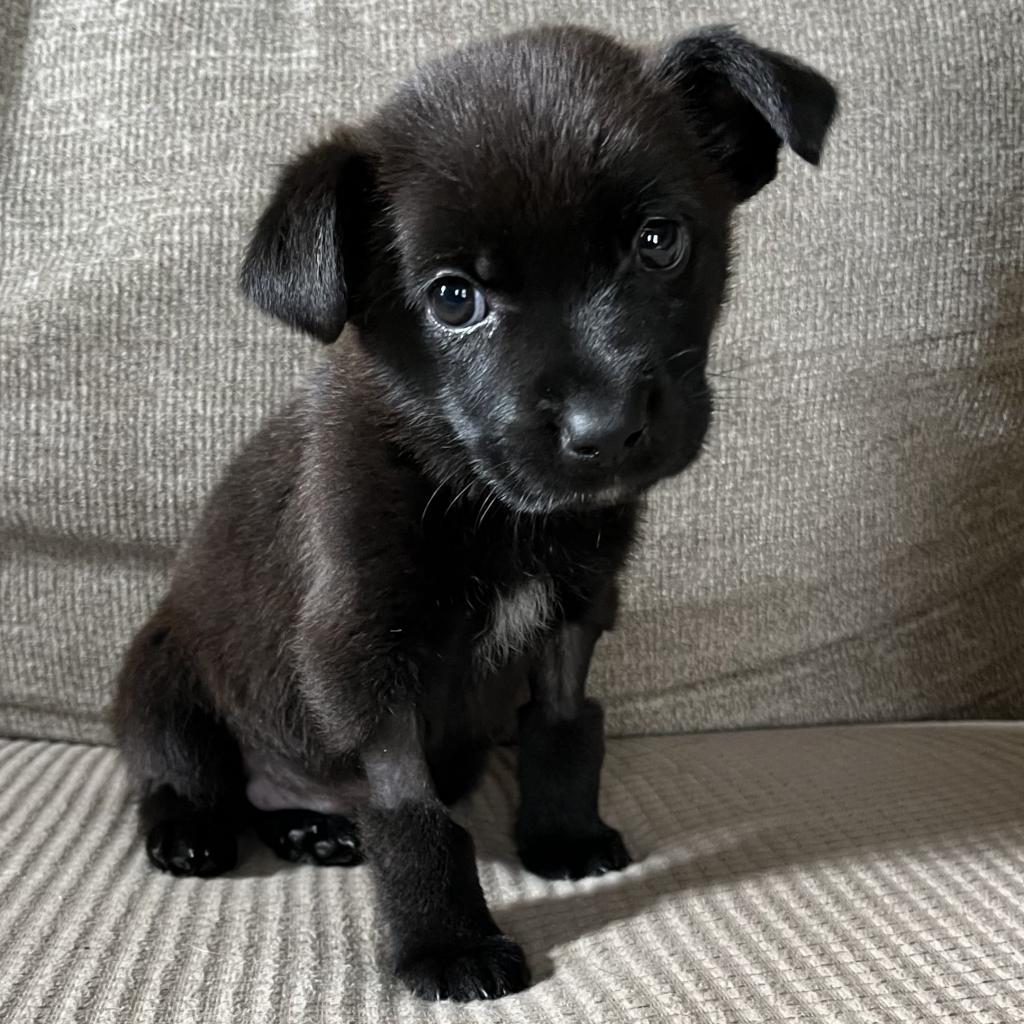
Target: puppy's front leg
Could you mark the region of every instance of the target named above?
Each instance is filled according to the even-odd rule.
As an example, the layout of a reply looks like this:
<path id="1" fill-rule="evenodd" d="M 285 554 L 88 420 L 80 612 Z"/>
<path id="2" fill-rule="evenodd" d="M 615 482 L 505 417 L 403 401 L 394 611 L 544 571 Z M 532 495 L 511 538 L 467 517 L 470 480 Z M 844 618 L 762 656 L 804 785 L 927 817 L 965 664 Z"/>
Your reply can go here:
<path id="1" fill-rule="evenodd" d="M 370 803 L 360 817 L 366 851 L 376 881 L 379 906 L 385 922 L 392 969 L 413 992 L 426 999 L 474 1000 L 495 998 L 523 989 L 530 979 L 522 949 L 499 930 L 486 905 L 478 877 L 473 842 L 468 832 L 452 821 L 434 791 L 421 742 L 418 716 L 409 706 L 391 715 L 364 751 L 363 759 L 370 791 Z"/>
<path id="2" fill-rule="evenodd" d="M 601 705 L 585 697 L 586 676 L 594 647 L 602 627 L 589 621 L 564 625 L 549 642 L 531 677 L 531 701 L 519 711 L 519 774 L 521 801 L 516 826 L 516 840 L 522 862 L 530 871 L 548 878 L 578 878 L 623 869 L 631 860 L 619 833 L 602 821 L 598 813 L 600 775 L 604 754 L 604 723 Z"/>

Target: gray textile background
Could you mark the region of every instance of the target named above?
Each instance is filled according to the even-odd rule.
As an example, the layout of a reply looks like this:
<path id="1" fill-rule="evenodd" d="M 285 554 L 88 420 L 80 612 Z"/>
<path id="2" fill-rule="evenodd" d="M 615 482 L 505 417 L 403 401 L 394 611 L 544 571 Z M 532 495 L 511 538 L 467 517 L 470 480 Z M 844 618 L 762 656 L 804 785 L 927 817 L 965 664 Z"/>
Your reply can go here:
<path id="1" fill-rule="evenodd" d="M 239 250 L 281 159 L 335 121 L 365 113 L 412 63 L 468 36 L 544 18 L 581 20 L 647 41 L 708 21 L 734 20 L 755 38 L 795 53 L 834 75 L 843 90 L 844 112 L 820 173 L 787 159 L 781 179 L 742 216 L 735 300 L 717 342 L 722 400 L 711 458 L 656 496 L 620 631 L 605 642 L 594 677 L 614 732 L 649 732 L 838 720 L 1024 713 L 1024 270 L 1024 69 L 1021 55 L 1024 9 L 1003 0 L 894 6 L 880 0 L 620 3 L 616 0 L 443 4 L 429 0 L 257 3 L 234 0 L 6 0 L 0 55 L 0 732 L 95 740 L 108 736 L 101 716 L 119 651 L 159 594 L 169 561 L 228 454 L 316 357 L 315 346 L 268 324 L 242 303 L 233 286 Z"/>

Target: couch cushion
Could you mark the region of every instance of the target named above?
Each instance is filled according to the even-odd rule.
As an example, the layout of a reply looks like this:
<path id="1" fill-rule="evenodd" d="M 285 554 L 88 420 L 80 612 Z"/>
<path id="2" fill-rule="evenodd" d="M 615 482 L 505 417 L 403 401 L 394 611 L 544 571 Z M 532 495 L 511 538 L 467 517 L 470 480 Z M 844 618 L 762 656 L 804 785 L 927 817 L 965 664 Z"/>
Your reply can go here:
<path id="1" fill-rule="evenodd" d="M 823 729 L 612 741 L 608 747 L 604 817 L 620 826 L 640 862 L 621 874 L 583 883 L 550 883 L 529 876 L 512 861 L 507 832 L 514 795 L 511 751 L 502 751 L 482 790 L 461 813 L 476 836 L 484 884 L 500 924 L 522 942 L 539 980 L 527 993 L 472 1008 L 422 1005 L 377 973 L 367 870 L 294 867 L 253 846 L 234 874 L 214 880 L 174 880 L 149 868 L 137 838 L 122 773 L 111 750 L 81 746 L 8 741 L 0 746 L 0 1017 L 10 1024 L 158 1024 L 327 1021 L 351 1024 L 436 1021 L 583 1024 L 696 1021 L 825 1024 L 952 1021 L 1020 1022 L 1024 997 L 1024 725 L 964 724 Z"/>
<path id="2" fill-rule="evenodd" d="M 787 158 L 781 177 L 741 216 L 735 300 L 718 338 L 720 416 L 707 460 L 656 495 L 618 633 L 604 644 L 594 674 L 615 732 L 888 718 L 1024 714 L 1024 287 L 1024 192 L 1019 188 L 1024 94 L 1021 5 L 989 0 L 969 4 L 761 0 L 714 7 L 690 0 L 622 4 L 598 0 L 519 0 L 454 10 L 442 0 L 298 0 L 270 5 L 218 0 L 178 5 L 160 0 L 7 0 L 0 49 L 0 630 L 5 672 L 0 688 L 0 731 L 90 740 L 108 736 L 101 712 L 120 650 L 164 586 L 168 564 L 225 459 L 319 353 L 314 345 L 268 323 L 235 294 L 237 257 L 281 159 L 338 120 L 364 114 L 414 63 L 470 36 L 532 21 L 578 19 L 640 39 L 657 39 L 726 15 L 755 37 L 819 65 L 840 82 L 844 108 L 820 172 Z"/>

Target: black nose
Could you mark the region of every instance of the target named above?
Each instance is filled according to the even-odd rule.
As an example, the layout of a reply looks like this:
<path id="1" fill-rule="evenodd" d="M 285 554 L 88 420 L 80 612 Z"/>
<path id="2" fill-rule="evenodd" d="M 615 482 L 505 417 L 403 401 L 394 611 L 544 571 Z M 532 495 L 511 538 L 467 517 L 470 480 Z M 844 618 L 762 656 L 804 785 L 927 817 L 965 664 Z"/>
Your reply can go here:
<path id="1" fill-rule="evenodd" d="M 638 390 L 625 398 L 611 401 L 590 396 L 581 396 L 568 402 L 563 411 L 561 426 L 561 446 L 563 457 L 572 464 L 589 464 L 595 467 L 608 468 L 621 462 L 641 439 L 646 429 L 647 391 Z"/>

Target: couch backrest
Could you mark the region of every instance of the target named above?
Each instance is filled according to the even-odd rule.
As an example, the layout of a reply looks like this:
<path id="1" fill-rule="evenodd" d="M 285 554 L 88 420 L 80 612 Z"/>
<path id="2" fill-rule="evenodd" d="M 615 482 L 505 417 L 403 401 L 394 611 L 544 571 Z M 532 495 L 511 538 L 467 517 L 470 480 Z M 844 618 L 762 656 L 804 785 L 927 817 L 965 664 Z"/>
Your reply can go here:
<path id="1" fill-rule="evenodd" d="M 780 178 L 740 217 L 734 300 L 716 341 L 720 410 L 708 458 L 655 496 L 618 631 L 604 642 L 594 676 L 614 731 L 643 732 L 925 716 L 1020 715 L 1024 709 L 1024 368 L 1023 11 L 1001 0 L 960 5 L 768 0 L 712 5 L 684 0 L 655 0 L 635 7 L 603 0 L 526 0 L 467 8 L 428 0 L 308 0 L 279 4 L 10 0 L 0 47 L 0 488 L 0 732 L 105 739 L 104 707 L 121 648 L 161 592 L 170 561 L 227 456 L 319 354 L 242 303 L 234 284 L 239 252 L 281 159 L 334 123 L 365 114 L 414 63 L 466 37 L 539 20 L 581 20 L 643 41 L 669 37 L 697 24 L 724 20 L 827 71 L 842 87 L 843 111 L 820 172 L 786 158 Z"/>

